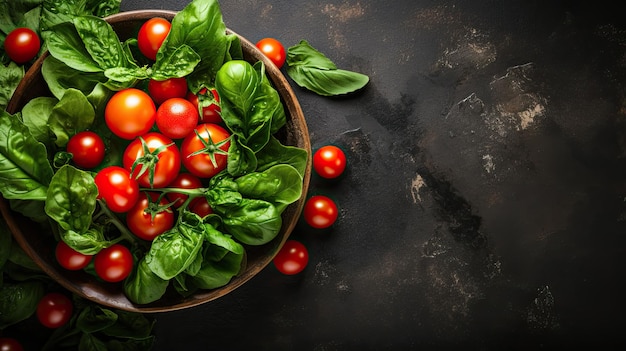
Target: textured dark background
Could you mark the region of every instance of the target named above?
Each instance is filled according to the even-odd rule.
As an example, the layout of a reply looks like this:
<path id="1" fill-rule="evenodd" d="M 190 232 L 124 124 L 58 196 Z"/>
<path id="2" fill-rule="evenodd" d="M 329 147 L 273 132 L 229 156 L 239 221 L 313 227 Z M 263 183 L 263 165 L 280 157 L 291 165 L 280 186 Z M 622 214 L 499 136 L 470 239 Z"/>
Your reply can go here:
<path id="1" fill-rule="evenodd" d="M 293 85 L 305 114 L 314 148 L 330 143 L 341 145 L 349 156 L 349 169 L 345 177 L 333 183 L 313 177 L 310 192 L 330 194 L 341 208 L 340 218 L 332 230 L 316 231 L 299 224 L 292 236 L 308 246 L 311 263 L 300 276 L 283 276 L 271 265 L 244 286 L 218 300 L 191 309 L 156 315 L 157 350 L 377 350 L 434 349 L 526 350 L 573 346 L 624 346 L 626 232 L 624 119 L 626 115 L 626 32 L 622 12 L 598 2 L 515 0 L 486 1 L 360 0 L 305 1 L 223 0 L 221 6 L 226 26 L 253 42 L 272 35 L 289 47 L 305 39 L 343 68 L 368 74 L 372 81 L 362 92 L 343 98 L 323 98 Z M 122 9 L 183 9 L 188 0 L 122 0 Z"/>

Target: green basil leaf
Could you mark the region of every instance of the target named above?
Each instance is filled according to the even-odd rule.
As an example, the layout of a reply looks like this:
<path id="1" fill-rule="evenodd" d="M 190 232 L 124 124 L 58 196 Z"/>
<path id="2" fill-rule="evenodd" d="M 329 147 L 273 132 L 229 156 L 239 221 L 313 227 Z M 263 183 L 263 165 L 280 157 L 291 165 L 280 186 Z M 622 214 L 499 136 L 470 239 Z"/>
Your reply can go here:
<path id="1" fill-rule="evenodd" d="M 45 210 L 48 215 L 59 224 L 61 228 L 67 231 L 72 230 L 80 233 L 85 232 L 90 228 L 92 221 L 92 217 L 96 207 L 96 199 L 98 195 L 98 191 L 92 176 L 87 172 L 78 169 L 72 166 L 65 165 L 56 172 L 48 188 L 47 198 L 45 202 Z"/>
<path id="2" fill-rule="evenodd" d="M 110 246 L 115 243 L 120 241 L 121 237 L 114 240 L 107 240 L 104 235 L 101 228 L 91 228 L 83 232 L 78 232 L 71 230 L 64 231 L 60 233 L 61 240 L 62 240 L 75 250 L 86 255 L 94 255 L 101 250 Z"/>
<path id="3" fill-rule="evenodd" d="M 85 0 L 85 9 L 90 13 L 96 16 L 101 17 L 106 17 L 116 13 L 120 12 L 121 0 Z"/>
<path id="4" fill-rule="evenodd" d="M 31 280 L 31 281 L 22 282 L 13 284 L 5 283 L 0 287 L 0 312 L 0 330 L 9 326 L 20 322 L 27 319 L 36 311 L 38 302 L 43 296 L 45 291 L 43 283 Z"/>
<path id="5" fill-rule="evenodd" d="M 150 78 L 157 80 L 165 80 L 171 78 L 178 78 L 187 76 L 194 71 L 194 69 L 201 60 L 200 56 L 189 46 L 184 44 L 173 50 L 168 50 L 153 64 Z"/>
<path id="6" fill-rule="evenodd" d="M 288 205 L 300 199 L 302 192 L 302 178 L 300 174 L 294 167 L 284 164 L 278 164 L 262 172 L 255 172 L 240 177 L 236 179 L 239 191 L 244 197 L 264 200 L 273 203 L 280 211 L 285 207 L 281 205 Z"/>
<path id="7" fill-rule="evenodd" d="M 146 262 L 145 258 L 142 258 L 128 278 L 124 282 L 124 293 L 132 302 L 139 304 L 147 304 L 158 300 L 165 294 L 169 281 L 161 278 L 152 271 Z"/>
<path id="8" fill-rule="evenodd" d="M 89 128 L 93 123 L 95 116 L 95 111 L 87 98 L 80 90 L 69 88 L 53 109 L 49 119 L 49 125 L 51 130 L 56 136 L 55 144 L 60 147 L 65 146 L 69 140 L 69 138 L 78 132 Z"/>
<path id="9" fill-rule="evenodd" d="M 231 252 L 223 249 L 217 246 L 211 246 L 212 249 L 221 250 L 225 251 L 225 254 L 220 261 L 205 260 L 201 268 L 194 276 L 190 278 L 192 286 L 202 289 L 213 289 L 221 287 L 229 283 L 232 278 L 240 272 L 244 255 Z"/>
<path id="10" fill-rule="evenodd" d="M 239 136 L 236 135 L 231 138 L 230 146 L 228 151 L 227 168 L 228 173 L 233 176 L 237 176 L 249 173 L 253 171 L 257 168 L 257 159 L 254 151 L 246 145 L 242 144 Z"/>
<path id="11" fill-rule="evenodd" d="M 219 213 L 222 217 L 224 225 L 228 233 L 232 234 L 237 240 L 244 244 L 253 245 L 262 245 L 267 243 L 276 237 L 282 225 L 282 219 L 279 212 L 274 205 L 266 201 L 254 199 L 248 199 L 244 198 L 237 207 L 232 207 L 226 212 Z"/>
<path id="12" fill-rule="evenodd" d="M 150 319 L 143 314 L 119 310 L 116 310 L 117 316 L 116 323 L 103 330 L 102 333 L 110 337 L 142 341 L 150 338 L 155 323 L 155 319 Z M 142 348 L 139 350 L 147 350 L 147 348 Z"/>
<path id="13" fill-rule="evenodd" d="M 97 61 L 94 60 L 88 50 L 86 49 L 81 37 L 78 33 L 76 27 L 70 22 L 63 22 L 54 26 L 48 31 L 43 34 L 50 54 L 57 59 L 73 69 L 83 72 L 103 72 L 104 68 L 100 67 Z"/>
<path id="14" fill-rule="evenodd" d="M 301 40 L 299 44 L 289 47 L 288 50 L 286 61 L 289 67 L 303 66 L 308 67 L 315 67 L 321 70 L 334 70 L 338 68 L 333 62 L 322 53 L 314 48 L 305 40 Z"/>
<path id="15" fill-rule="evenodd" d="M 85 48 L 95 62 L 102 68 L 127 67 L 128 63 L 125 52 L 119 39 L 116 33 L 108 22 L 101 18 L 93 16 L 79 16 L 72 19 L 78 34 L 81 38 Z"/>
<path id="16" fill-rule="evenodd" d="M 109 351 L 107 345 L 95 335 L 90 333 L 82 333 L 79 343 L 78 347 L 78 351 Z"/>
<path id="17" fill-rule="evenodd" d="M 13 94 L 19 83 L 24 76 L 24 66 L 19 66 L 14 62 L 11 61 L 7 66 L 0 65 L 0 109 L 4 110 L 7 106 Z"/>
<path id="18" fill-rule="evenodd" d="M 91 73 L 79 71 L 68 66 L 53 56 L 49 55 L 43 62 L 41 72 L 52 94 L 58 99 L 62 98 L 66 90 L 71 88 L 79 90 L 86 95 L 90 93 L 99 82 L 106 80 L 102 72 Z"/>
<path id="19" fill-rule="evenodd" d="M 76 327 L 83 332 L 88 333 L 94 333 L 100 331 L 113 325 L 117 322 L 118 316 L 116 313 L 109 309 L 95 305 L 87 305 L 78 315 L 76 322 Z"/>
<path id="20" fill-rule="evenodd" d="M 292 166 L 297 170 L 301 177 L 303 177 L 308 163 L 308 153 L 303 149 L 296 147 L 283 145 L 277 138 L 272 137 L 265 147 L 261 151 L 256 154 L 258 163 L 257 171 L 263 171 L 277 164 L 288 164 Z"/>
<path id="21" fill-rule="evenodd" d="M 22 109 L 22 118 L 23 122 L 28 128 L 34 138 L 47 146 L 51 146 L 54 144 L 53 137 L 48 124 L 50 115 L 51 115 L 54 107 L 58 102 L 57 98 L 47 97 L 36 97 L 28 102 Z"/>

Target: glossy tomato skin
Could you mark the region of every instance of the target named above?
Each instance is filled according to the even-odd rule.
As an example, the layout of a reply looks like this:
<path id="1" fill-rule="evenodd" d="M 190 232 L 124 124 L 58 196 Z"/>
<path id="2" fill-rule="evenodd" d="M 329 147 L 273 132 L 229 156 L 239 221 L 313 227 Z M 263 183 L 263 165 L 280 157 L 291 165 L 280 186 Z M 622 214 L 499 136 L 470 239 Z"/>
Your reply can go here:
<path id="1" fill-rule="evenodd" d="M 160 132 L 173 139 L 181 139 L 192 133 L 194 128 L 198 125 L 199 117 L 197 108 L 189 101 L 184 98 L 171 98 L 162 103 L 159 107 L 156 114 L 156 124 Z"/>
<path id="2" fill-rule="evenodd" d="M 57 244 L 55 251 L 55 256 L 59 264 L 64 268 L 68 270 L 80 270 L 88 266 L 92 259 L 93 255 L 86 255 L 76 251 L 63 241 L 61 239 Z"/>
<path id="3" fill-rule="evenodd" d="M 169 188 L 194 189 L 201 188 L 203 185 L 201 180 L 196 176 L 190 173 L 186 172 L 181 172 L 168 186 Z M 165 195 L 170 202 L 173 202 L 175 207 L 178 208 L 188 199 L 188 195 L 176 192 L 169 192 Z"/>
<path id="4" fill-rule="evenodd" d="M 189 91 L 186 98 L 193 103 L 196 108 L 199 112 L 199 123 L 214 123 L 219 124 L 223 122 L 221 115 L 220 99 L 217 90 L 213 88 L 209 89 L 203 87 L 197 95 L 190 91 Z"/>
<path id="5" fill-rule="evenodd" d="M 181 145 L 181 155 L 184 167 L 191 173 L 201 178 L 209 178 L 223 170 L 227 167 L 227 152 L 230 146 L 230 133 L 225 129 L 217 124 L 209 123 L 205 123 L 200 125 L 194 130 L 198 133 L 190 133 L 183 141 Z M 214 153 L 216 165 L 214 167 L 209 153 L 193 154 L 207 148 L 205 144 L 211 142 L 217 146 L 218 144 L 221 153 Z"/>
<path id="6" fill-rule="evenodd" d="M 186 98 L 188 91 L 188 87 L 187 83 L 186 78 L 182 77 L 180 78 L 170 78 L 165 80 L 159 81 L 152 79 L 149 80 L 147 86 L 149 94 L 157 105 L 161 104 L 165 101 L 171 98 Z"/>
<path id="7" fill-rule="evenodd" d="M 37 306 L 36 314 L 41 324 L 48 328 L 55 329 L 64 325 L 71 319 L 73 311 L 73 303 L 70 298 L 64 294 L 56 292 L 50 292 L 43 296 Z"/>
<path id="8" fill-rule="evenodd" d="M 95 255 L 94 262 L 94 268 L 97 275 L 103 280 L 109 282 L 119 282 L 125 279 L 131 272 L 133 268 L 133 257 L 129 249 L 122 244 L 116 243 L 109 247 L 102 250 Z"/>
<path id="9" fill-rule="evenodd" d="M 256 47 L 267 57 L 280 69 L 284 65 L 286 58 L 286 52 L 283 45 L 277 39 L 273 38 L 263 38 L 256 43 Z"/>
<path id="10" fill-rule="evenodd" d="M 332 145 L 326 145 L 319 148 L 313 155 L 313 167 L 317 174 L 324 178 L 331 179 L 336 178 L 343 174 L 346 167 L 346 157 L 344 152 L 339 147 Z"/>
<path id="11" fill-rule="evenodd" d="M 142 138 L 150 152 L 156 152 L 157 148 L 166 147 L 155 155 L 159 158 L 154 167 L 154 174 L 152 184 L 150 182 L 149 170 L 139 176 L 142 168 L 141 164 L 136 165 L 131 177 L 136 180 L 141 187 L 152 188 L 163 188 L 173 181 L 179 173 L 181 166 L 181 158 L 180 151 L 171 139 L 160 133 L 154 132 L 150 132 L 134 140 L 128 145 L 123 154 L 122 160 L 124 168 L 130 173 L 135 161 L 145 156 Z"/>
<path id="12" fill-rule="evenodd" d="M 294 275 L 303 271 L 308 264 L 309 258 L 309 254 L 304 244 L 295 240 L 291 239 L 286 241 L 284 245 L 273 259 L 273 263 L 279 272 L 286 275 Z"/>
<path id="13" fill-rule="evenodd" d="M 72 136 L 69 140 L 66 146 L 66 151 L 72 154 L 72 160 L 73 164 L 80 168 L 89 169 L 96 167 L 102 162 L 105 156 L 105 145 L 101 137 L 93 131 L 81 131 Z"/>
<path id="14" fill-rule="evenodd" d="M 334 224 L 338 217 L 338 208 L 334 201 L 328 197 L 323 195 L 312 195 L 305 203 L 303 211 L 303 216 L 305 220 L 311 227 L 319 229 L 327 228 Z"/>
<path id="15" fill-rule="evenodd" d="M 32 60 L 37 56 L 41 46 L 41 42 L 39 37 L 36 32 L 35 32 L 29 28 L 24 27 L 20 27 L 11 31 L 6 37 L 4 43 L 4 49 L 10 59 L 19 64 L 22 64 Z"/>
<path id="16" fill-rule="evenodd" d="M 139 186 L 136 180 L 132 178 L 129 171 L 119 166 L 108 166 L 99 171 L 94 178 L 98 191 L 98 198 L 103 199 L 109 209 L 114 212 L 119 213 L 125 212 L 132 208 L 137 200 L 139 195 Z"/>
<path id="17" fill-rule="evenodd" d="M 135 206 L 128 211 L 126 217 L 126 222 L 129 229 L 134 235 L 144 240 L 151 241 L 159 235 L 173 227 L 175 218 L 174 213 L 171 208 L 164 208 L 169 204 L 165 197 L 158 201 L 159 194 L 153 193 L 148 193 L 142 192 Z M 150 202 L 157 203 L 165 209 L 153 215 L 144 211 L 149 207 Z"/>
<path id="18" fill-rule="evenodd" d="M 24 349 L 21 343 L 16 339 L 9 337 L 0 337 L 0 351 L 23 351 Z"/>
<path id="19" fill-rule="evenodd" d="M 137 38 L 138 47 L 141 53 L 151 60 L 156 60 L 157 53 L 170 31 L 171 27 L 171 23 L 164 18 L 157 17 L 147 20 L 140 28 Z"/>
<path id="20" fill-rule="evenodd" d="M 154 126 L 156 114 L 156 107 L 151 97 L 143 91 L 135 88 L 128 88 L 116 92 L 110 99 L 105 108 L 105 120 L 107 125 L 112 132 L 119 137 L 127 140 L 131 140 L 148 132 Z"/>
<path id="21" fill-rule="evenodd" d="M 206 198 L 206 197 L 203 196 L 201 197 L 196 198 L 191 202 L 190 207 L 190 211 L 196 214 L 202 218 L 206 217 L 208 215 L 213 213 L 213 211 L 211 207 Z"/>

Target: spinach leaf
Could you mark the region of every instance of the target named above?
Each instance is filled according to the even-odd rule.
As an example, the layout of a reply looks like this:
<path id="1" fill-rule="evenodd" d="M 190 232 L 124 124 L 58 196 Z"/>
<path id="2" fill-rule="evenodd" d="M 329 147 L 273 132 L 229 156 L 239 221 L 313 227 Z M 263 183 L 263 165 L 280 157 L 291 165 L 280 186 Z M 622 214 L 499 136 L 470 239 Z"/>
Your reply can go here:
<path id="1" fill-rule="evenodd" d="M 125 281 L 123 287 L 125 295 L 133 302 L 137 304 L 147 304 L 158 300 L 164 295 L 169 284 L 169 281 L 161 278 L 154 273 L 152 271 L 146 262 L 145 258 L 142 258 L 136 265 L 135 269 Z"/>
<path id="2" fill-rule="evenodd" d="M 290 165 L 284 164 L 278 164 L 262 172 L 255 172 L 240 177 L 235 180 L 238 186 L 239 191 L 244 197 L 264 200 L 270 202 L 275 205 L 280 213 L 288 205 L 298 200 L 302 194 L 302 178 L 298 171 Z"/>
<path id="3" fill-rule="evenodd" d="M 242 243 L 250 245 L 261 245 L 269 242 L 277 235 L 282 225 L 282 219 L 279 212 L 274 205 L 266 201 L 255 199 L 250 199 L 244 198 L 237 206 L 233 206 L 226 212 L 219 213 L 222 217 L 224 226 L 227 232 L 233 235 L 236 239 Z"/>
<path id="4" fill-rule="evenodd" d="M 27 281 L 16 283 L 4 283 L 0 288 L 0 314 L 0 330 L 24 320 L 31 316 L 36 310 L 38 302 L 44 296 L 44 286 L 42 282 L 36 281 Z"/>
<path id="5" fill-rule="evenodd" d="M 24 66 L 18 66 L 15 62 L 11 62 L 6 66 L 4 65 L 0 65 L 0 109 L 4 110 L 7 106 L 15 90 L 25 74 L 24 70 Z"/>
<path id="6" fill-rule="evenodd" d="M 300 86 L 323 96 L 332 96 L 346 94 L 356 91 L 364 87 L 369 81 L 369 76 L 360 73 L 346 70 L 338 69 L 334 63 L 323 54 L 314 48 L 307 41 L 303 40 L 298 44 L 287 49 L 287 74 Z"/>
<path id="7" fill-rule="evenodd" d="M 53 172 L 48 160 L 45 146 L 34 138 L 28 129 L 16 116 L 12 116 L 3 110 L 0 114 L 0 191 L 5 198 L 10 199 L 35 200 L 45 200 L 48 186 L 52 178 Z"/>
<path id="8" fill-rule="evenodd" d="M 92 124 L 95 117 L 95 112 L 93 107 L 85 95 L 81 91 L 71 88 L 65 91 L 65 93 L 61 99 L 54 107 L 49 118 L 49 125 L 50 129 L 56 136 L 56 145 L 62 147 L 66 145 L 70 137 L 78 132 L 89 128 Z"/>

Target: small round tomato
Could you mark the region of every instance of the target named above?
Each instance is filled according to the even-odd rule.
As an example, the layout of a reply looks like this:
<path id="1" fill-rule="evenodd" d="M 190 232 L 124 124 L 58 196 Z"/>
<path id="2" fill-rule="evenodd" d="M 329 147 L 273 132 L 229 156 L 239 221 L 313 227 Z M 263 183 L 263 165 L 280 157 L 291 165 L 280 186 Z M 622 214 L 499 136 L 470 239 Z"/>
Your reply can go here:
<path id="1" fill-rule="evenodd" d="M 152 79 L 150 79 L 147 86 L 149 94 L 153 99 L 158 106 L 170 98 L 186 98 L 188 91 L 187 80 L 183 77 L 181 78 L 170 78 L 165 80 L 159 81 Z"/>
<path id="2" fill-rule="evenodd" d="M 278 271 L 287 275 L 293 275 L 299 273 L 305 269 L 308 263 L 309 259 L 308 249 L 300 242 L 295 240 L 287 240 L 274 258 L 273 262 Z"/>
<path id="3" fill-rule="evenodd" d="M 38 303 L 36 311 L 37 316 L 42 325 L 48 328 L 58 328 L 66 324 L 71 319 L 73 311 L 73 304 L 70 298 L 69 298 L 64 294 L 56 292 L 50 292 L 43 296 L 41 300 Z"/>
<path id="4" fill-rule="evenodd" d="M 175 179 L 179 173 L 181 166 L 181 160 L 180 151 L 172 140 L 165 135 L 155 132 L 150 132 L 134 140 L 128 145 L 123 154 L 122 160 L 124 168 L 128 171 L 132 173 L 132 178 L 137 180 L 138 184 L 143 187 L 154 188 L 161 188 L 166 186 Z"/>
<path id="5" fill-rule="evenodd" d="M 201 178 L 209 178 L 223 170 L 227 167 L 227 156 L 230 145 L 230 134 L 226 129 L 216 124 L 210 123 L 200 124 L 200 125 L 184 139 L 181 145 L 181 150 L 182 162 L 185 168 L 191 173 Z"/>
<path id="6" fill-rule="evenodd" d="M 8 337 L 0 337 L 0 351 L 23 351 L 24 349 L 21 343 L 16 339 Z"/>
<path id="7" fill-rule="evenodd" d="M 256 43 L 256 47 L 267 57 L 280 69 L 283 65 L 286 59 L 286 52 L 283 45 L 276 39 L 272 38 L 264 38 Z"/>
<path id="8" fill-rule="evenodd" d="M 66 146 L 67 152 L 72 154 L 72 162 L 77 166 L 84 169 L 90 169 L 99 165 L 103 160 L 105 156 L 105 145 L 101 137 L 97 134 L 91 131 L 81 131 L 72 136 L 69 140 Z"/>
<path id="9" fill-rule="evenodd" d="M 313 156 L 313 167 L 315 170 L 321 177 L 330 179 L 339 177 L 344 171 L 346 167 L 346 157 L 343 151 L 339 147 L 332 145 L 326 145 L 318 149 Z"/>
<path id="10" fill-rule="evenodd" d="M 127 211 L 133 207 L 139 196 L 139 186 L 136 180 L 132 178 L 129 171 L 119 166 L 108 166 L 99 171 L 94 178 L 98 191 L 98 198 L 103 199 L 107 207 L 112 211 L 118 213 L 122 213 Z"/>
<path id="11" fill-rule="evenodd" d="M 197 95 L 190 91 L 189 91 L 186 98 L 193 103 L 196 108 L 199 112 L 199 123 L 222 123 L 220 100 L 217 90 L 213 88 L 209 89 L 203 87 Z"/>
<path id="12" fill-rule="evenodd" d="M 337 220 L 338 214 L 338 208 L 333 200 L 323 195 L 313 195 L 305 203 L 303 211 L 303 215 L 305 220 L 311 227 L 319 229 L 330 227 Z"/>
<path id="13" fill-rule="evenodd" d="M 95 255 L 94 262 L 94 268 L 98 277 L 107 282 L 118 282 L 124 280 L 132 271 L 134 262 L 132 254 L 128 248 L 122 244 L 116 243 L 107 248 L 101 250 Z"/>
<path id="14" fill-rule="evenodd" d="M 30 61 L 37 56 L 41 46 L 41 42 L 39 37 L 35 31 L 25 27 L 20 27 L 11 31 L 6 37 L 4 41 L 4 48 L 10 59 L 19 64 L 22 64 Z"/>
<path id="15" fill-rule="evenodd" d="M 168 183 L 168 188 L 190 189 L 194 189 L 201 188 L 203 185 L 200 179 L 196 176 L 190 173 L 186 172 L 181 172 L 169 185 Z M 172 202 L 176 208 L 180 207 L 188 199 L 188 195 L 177 192 L 170 192 L 166 194 L 168 201 Z"/>
<path id="16" fill-rule="evenodd" d="M 156 113 L 156 107 L 151 97 L 143 91 L 135 88 L 129 88 L 118 91 L 114 94 L 108 102 L 105 108 L 105 120 L 108 127 L 114 134 L 124 139 L 131 140 L 148 132 L 154 125 Z"/>
<path id="17" fill-rule="evenodd" d="M 151 241 L 159 235 L 173 227 L 175 216 L 171 208 L 169 208 L 169 202 L 164 198 L 159 199 L 159 194 L 155 193 L 144 193 L 140 194 L 139 198 L 135 206 L 128 211 L 126 217 L 126 222 L 129 229 L 136 236 L 144 240 Z"/>
<path id="18" fill-rule="evenodd" d="M 90 263 L 92 259 L 92 255 L 86 255 L 79 252 L 75 250 L 66 243 L 64 241 L 60 240 L 57 244 L 55 251 L 55 256 L 59 264 L 64 268 L 70 270 L 80 270 L 86 267 Z"/>
<path id="19" fill-rule="evenodd" d="M 198 110 L 192 103 L 184 98 L 171 98 L 162 103 L 159 107 L 156 114 L 156 124 L 161 133 L 173 139 L 182 139 L 192 132 L 193 130 L 198 124 L 199 119 Z"/>
<path id="20" fill-rule="evenodd" d="M 213 213 L 213 211 L 211 207 L 206 198 L 206 197 L 203 196 L 201 197 L 196 198 L 191 202 L 190 207 L 190 211 L 194 213 L 203 218 L 207 216 L 208 215 Z"/>
<path id="21" fill-rule="evenodd" d="M 157 17 L 147 20 L 140 28 L 137 38 L 138 47 L 141 53 L 151 60 L 156 60 L 157 53 L 170 31 L 171 27 L 171 23 L 164 18 Z"/>

